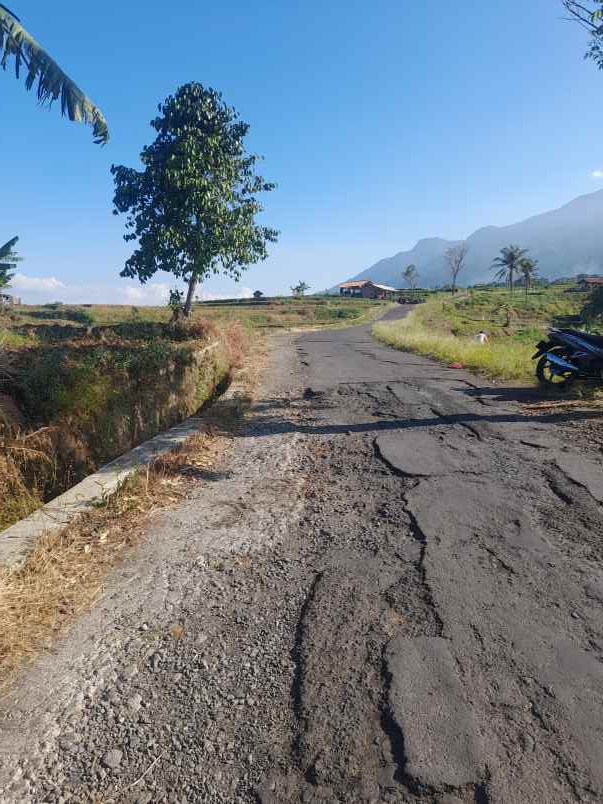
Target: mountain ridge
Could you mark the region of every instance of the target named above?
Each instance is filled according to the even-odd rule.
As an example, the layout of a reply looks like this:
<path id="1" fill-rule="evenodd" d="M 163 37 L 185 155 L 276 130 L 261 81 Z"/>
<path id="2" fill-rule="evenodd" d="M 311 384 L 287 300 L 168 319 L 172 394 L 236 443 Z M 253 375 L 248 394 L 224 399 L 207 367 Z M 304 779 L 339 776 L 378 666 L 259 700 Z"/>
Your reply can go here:
<path id="1" fill-rule="evenodd" d="M 583 273 L 603 272 L 603 189 L 578 196 L 560 207 L 528 217 L 518 222 L 501 226 L 487 225 L 479 228 L 466 238 L 469 249 L 465 268 L 458 279 L 463 284 L 490 281 L 493 276 L 490 267 L 494 258 L 503 246 L 513 243 L 529 250 L 529 255 L 539 262 L 540 275 L 551 279 Z M 402 270 L 410 263 L 416 264 L 419 274 L 419 284 L 426 287 L 446 284 L 450 278 L 445 264 L 444 253 L 447 248 L 463 241 L 434 237 L 420 238 L 413 248 L 381 259 L 350 279 L 368 279 L 396 287 L 402 286 Z"/>

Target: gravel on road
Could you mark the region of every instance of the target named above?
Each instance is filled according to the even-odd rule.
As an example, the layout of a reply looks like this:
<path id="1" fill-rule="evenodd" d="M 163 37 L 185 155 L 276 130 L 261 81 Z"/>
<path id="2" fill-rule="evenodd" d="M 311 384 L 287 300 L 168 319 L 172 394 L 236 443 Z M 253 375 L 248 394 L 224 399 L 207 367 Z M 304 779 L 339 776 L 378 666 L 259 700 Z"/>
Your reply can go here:
<path id="1" fill-rule="evenodd" d="M 603 535 L 599 492 L 603 478 L 601 455 L 576 443 L 577 428 L 595 413 L 526 415 L 510 390 L 376 343 L 365 326 L 278 339 L 270 370 L 228 457 L 180 506 L 155 520 L 142 545 L 108 578 L 104 597 L 52 650 L 36 661 L 0 702 L 0 802 L 262 802 L 365 802 L 524 804 L 528 802 L 597 802 L 603 800 Z"/>

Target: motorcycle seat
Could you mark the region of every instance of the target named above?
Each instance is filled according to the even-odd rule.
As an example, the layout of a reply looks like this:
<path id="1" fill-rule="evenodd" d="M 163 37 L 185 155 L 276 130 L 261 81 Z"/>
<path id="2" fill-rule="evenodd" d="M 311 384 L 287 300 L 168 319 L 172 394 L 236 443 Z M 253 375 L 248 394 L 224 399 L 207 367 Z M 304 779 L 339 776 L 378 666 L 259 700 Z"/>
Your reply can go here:
<path id="1" fill-rule="evenodd" d="M 568 334 L 573 335 L 589 342 L 598 347 L 603 348 L 603 336 L 597 335 L 592 335 L 592 334 L 576 330 L 568 329 L 569 330 L 562 330 Z"/>

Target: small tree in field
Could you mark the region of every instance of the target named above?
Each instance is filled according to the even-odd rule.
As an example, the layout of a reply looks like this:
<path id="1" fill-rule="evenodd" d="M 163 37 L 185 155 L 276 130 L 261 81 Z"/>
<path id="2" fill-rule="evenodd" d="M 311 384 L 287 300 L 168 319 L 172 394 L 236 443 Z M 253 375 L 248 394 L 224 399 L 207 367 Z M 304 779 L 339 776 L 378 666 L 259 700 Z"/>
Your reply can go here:
<path id="1" fill-rule="evenodd" d="M 528 257 L 524 257 L 519 263 L 519 272 L 525 284 L 525 297 L 527 303 L 529 288 L 533 285 L 538 269 L 538 261 Z"/>
<path id="2" fill-rule="evenodd" d="M 417 284 L 418 280 L 418 272 L 414 264 L 407 265 L 402 274 L 403 279 L 406 283 L 413 294 Z"/>
<path id="3" fill-rule="evenodd" d="M 306 291 L 310 289 L 310 285 L 301 279 L 300 282 L 295 286 L 291 286 L 291 290 L 294 296 L 299 297 L 303 297 Z"/>
<path id="4" fill-rule="evenodd" d="M 247 152 L 243 142 L 250 126 L 240 120 L 235 110 L 225 104 L 220 93 L 197 83 L 188 83 L 158 106 L 160 115 L 150 122 L 158 134 L 153 144 L 144 147 L 141 156 L 143 171 L 115 165 L 111 168 L 115 183 L 114 214 L 127 213 L 125 241 L 138 241 L 138 247 L 126 263 L 120 276 L 139 279 L 143 284 L 160 269 L 188 282 L 188 290 L 183 310 L 185 317 L 190 314 L 197 285 L 209 275 L 223 272 L 238 281 L 244 268 L 267 257 L 267 242 L 276 242 L 278 231 L 256 224 L 255 217 L 263 208 L 257 198 L 258 194 L 275 188 L 254 172 L 259 157 Z"/>
<path id="5" fill-rule="evenodd" d="M 462 242 L 447 249 L 444 253 L 444 257 L 451 275 L 452 281 L 452 293 L 454 294 L 457 289 L 457 281 L 459 273 L 462 271 L 469 248 L 466 242 Z"/>

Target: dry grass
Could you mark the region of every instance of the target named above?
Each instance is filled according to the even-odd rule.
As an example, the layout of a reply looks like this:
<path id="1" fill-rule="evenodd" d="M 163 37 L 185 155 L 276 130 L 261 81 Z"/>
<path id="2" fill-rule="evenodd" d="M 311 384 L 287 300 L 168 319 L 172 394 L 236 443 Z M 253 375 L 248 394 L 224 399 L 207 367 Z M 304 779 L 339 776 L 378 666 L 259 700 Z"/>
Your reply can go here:
<path id="1" fill-rule="evenodd" d="M 146 470 L 132 476 L 112 495 L 93 511 L 75 520 L 61 531 L 40 538 L 22 566 L 14 569 L 0 568 L 0 688 L 8 685 L 20 668 L 48 646 L 78 614 L 90 608 L 102 595 L 104 579 L 109 569 L 121 561 L 126 551 L 144 538 L 145 527 L 155 513 L 178 504 L 192 485 L 203 481 L 204 471 L 212 468 L 225 453 L 234 433 L 241 426 L 244 412 L 266 361 L 265 343 L 261 341 L 250 342 L 239 327 L 231 327 L 227 341 L 230 361 L 241 366 L 237 379 L 241 392 L 209 409 L 204 418 L 204 429 L 191 437 L 177 449 L 160 457 Z"/>
<path id="2" fill-rule="evenodd" d="M 399 321 L 379 323 L 374 326 L 374 333 L 379 339 L 396 348 L 429 356 L 447 363 L 458 363 L 470 370 L 482 373 L 492 378 L 534 382 L 534 366 L 531 359 L 534 352 L 534 344 L 517 341 L 507 338 L 494 338 L 487 344 L 480 344 L 471 337 L 461 336 L 426 329 L 417 317 L 417 311 L 413 310 L 407 317 Z"/>
<path id="3" fill-rule="evenodd" d="M 0 568 L 0 685 L 7 684 L 18 668 L 48 646 L 74 616 L 92 606 L 101 594 L 103 581 L 107 571 L 123 557 L 125 550 L 138 542 L 144 533 L 144 528 L 154 514 L 178 503 L 186 494 L 187 486 L 199 481 L 201 470 L 210 468 L 225 451 L 228 440 L 228 433 L 210 429 L 190 437 L 178 450 L 156 460 L 148 469 L 130 477 L 117 492 L 106 499 L 98 508 L 76 520 L 62 530 L 39 538 L 22 567 L 12 569 Z"/>

